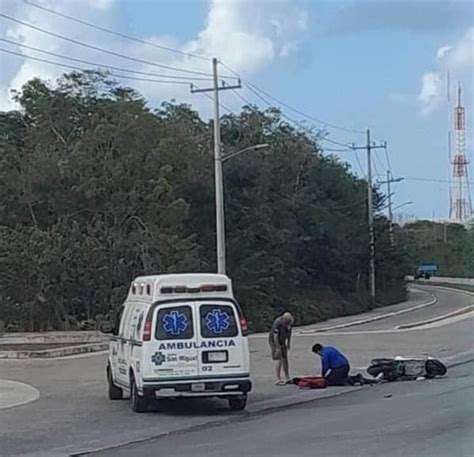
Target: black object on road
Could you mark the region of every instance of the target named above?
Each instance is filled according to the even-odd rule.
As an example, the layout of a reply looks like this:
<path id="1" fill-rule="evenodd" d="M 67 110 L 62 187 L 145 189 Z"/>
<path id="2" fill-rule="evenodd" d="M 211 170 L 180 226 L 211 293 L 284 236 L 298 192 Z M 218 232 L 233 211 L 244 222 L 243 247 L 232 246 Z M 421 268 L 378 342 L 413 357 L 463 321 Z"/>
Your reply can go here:
<path id="1" fill-rule="evenodd" d="M 431 379 L 437 376 L 444 376 L 447 372 L 446 366 L 440 361 L 431 357 L 425 358 L 412 358 L 396 357 L 394 358 L 385 358 L 373 359 L 367 371 L 370 375 L 378 379 L 385 380 L 390 382 L 399 381 L 415 380 L 419 378 L 424 378 Z"/>

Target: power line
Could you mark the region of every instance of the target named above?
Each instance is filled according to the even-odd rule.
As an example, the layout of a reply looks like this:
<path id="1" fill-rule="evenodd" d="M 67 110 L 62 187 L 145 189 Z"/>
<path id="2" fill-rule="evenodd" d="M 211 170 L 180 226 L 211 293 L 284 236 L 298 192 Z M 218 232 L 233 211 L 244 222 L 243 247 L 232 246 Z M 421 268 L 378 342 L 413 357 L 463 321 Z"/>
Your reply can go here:
<path id="1" fill-rule="evenodd" d="M 324 151 L 331 152 L 347 152 L 348 150 L 349 149 L 335 148 L 324 148 Z"/>
<path id="2" fill-rule="evenodd" d="M 324 148 L 324 151 L 335 152 L 346 152 L 352 150 L 349 146 L 326 138 L 319 138 L 322 140 L 335 143 L 335 144 L 340 145 L 344 147 L 344 149 L 340 148 Z M 287 116 L 283 113 L 280 114 L 284 117 L 297 125 L 307 131 L 309 131 L 306 126 L 304 126 L 297 121 Z M 365 172 L 359 158 L 356 150 L 354 150 L 355 157 L 362 175 L 365 176 Z M 253 104 L 239 93 L 237 91 L 233 91 L 243 102 L 250 106 Z M 272 105 L 257 92 L 254 92 L 256 96 L 257 96 L 270 106 Z M 253 88 L 246 87 L 250 90 Z"/>
<path id="3" fill-rule="evenodd" d="M 233 93 L 239 98 L 248 106 L 252 106 L 253 104 L 242 95 L 236 90 L 232 90 Z"/>
<path id="4" fill-rule="evenodd" d="M 312 116 L 308 115 L 300 110 L 294 108 L 251 83 L 245 78 L 228 66 L 222 62 L 221 63 L 226 69 L 246 82 L 246 87 L 260 99 L 269 106 L 273 105 L 259 93 L 261 92 L 269 97 L 269 98 L 299 114 L 312 120 L 333 128 L 358 134 L 365 133 L 362 131 L 349 129 L 328 123 Z M 326 137 L 321 137 L 318 139 L 344 148 L 335 150 L 335 152 L 342 152 L 352 149 L 349 145 L 336 141 Z M 282 112 L 282 117 L 283 117 L 304 130 L 309 131 L 307 127 L 303 125 L 299 122 L 293 119 Z M 354 151 L 357 162 L 363 177 L 365 176 L 365 172 L 355 149 Z M 248 103 L 239 93 L 239 97 Z M 310 131 L 311 134 L 314 133 Z"/>
<path id="5" fill-rule="evenodd" d="M 374 157 L 375 155 L 374 165 L 375 171 L 378 176 L 384 176 L 384 175 L 380 173 L 380 171 L 378 167 L 378 165 L 380 166 L 383 171 L 384 167 L 384 166 L 379 156 L 378 155 L 377 150 L 373 151 L 375 152 Z"/>
<path id="6" fill-rule="evenodd" d="M 91 23 L 66 14 L 62 13 L 27 0 L 23 0 L 23 2 L 38 9 L 42 10 L 55 15 L 69 20 L 101 31 L 107 33 L 142 44 L 163 50 L 207 61 L 212 60 L 209 58 L 198 54 L 190 53 L 175 49 L 167 46 L 161 45 L 144 40 L 128 35 Z"/>
<path id="7" fill-rule="evenodd" d="M 157 63 L 137 58 L 109 50 L 74 39 L 50 31 L 7 15 L 3 13 L 0 13 L 0 17 L 9 20 L 40 32 L 60 39 L 80 46 L 128 60 L 144 64 L 175 71 L 206 76 L 212 76 L 208 73 L 199 71 L 180 68 Z"/>
<path id="8" fill-rule="evenodd" d="M 449 184 L 452 182 L 448 180 L 438 179 L 429 178 L 417 177 L 405 177 L 406 180 L 417 181 L 423 182 L 440 183 L 445 183 Z M 474 181 L 467 181 L 467 183 L 472 184 L 474 185 Z"/>
<path id="9" fill-rule="evenodd" d="M 81 59 L 67 56 L 60 54 L 48 51 L 35 47 L 26 45 L 21 43 L 6 39 L 0 37 L 0 41 L 2 41 L 20 47 L 44 54 L 63 59 L 76 62 L 94 66 L 106 68 L 119 71 L 150 76 L 173 79 L 180 79 L 188 81 L 191 80 L 208 80 L 212 78 L 203 77 L 170 75 L 162 74 L 129 69 L 115 66 Z"/>
<path id="10" fill-rule="evenodd" d="M 276 102 L 280 104 L 290 110 L 314 122 L 316 122 L 330 128 L 336 129 L 342 131 L 359 134 L 364 132 L 356 130 L 338 126 L 334 124 L 330 123 L 311 115 L 307 114 L 304 112 L 275 97 L 266 91 L 251 83 L 247 82 L 247 85 L 251 85 L 255 89 L 263 93 Z"/>
<path id="11" fill-rule="evenodd" d="M 287 115 L 283 112 L 281 112 L 281 116 L 297 126 L 311 134 L 315 133 L 310 129 L 300 122 L 294 119 Z M 255 89 L 251 86 L 247 85 L 245 86 L 260 99 L 270 107 L 272 107 L 272 103 L 271 103 Z M 350 146 L 329 138 L 325 137 L 319 137 L 318 139 L 321 141 L 325 141 L 335 145 L 340 146 L 349 150 Z"/>
<path id="12" fill-rule="evenodd" d="M 385 156 L 387 163 L 388 170 L 389 170 L 392 175 L 393 175 L 393 171 L 390 158 L 390 157 L 387 146 L 386 148 L 385 146 Z"/>
<path id="13" fill-rule="evenodd" d="M 219 106 L 225 109 L 225 110 L 231 114 L 235 114 L 233 110 L 230 108 L 226 106 L 226 105 L 219 101 Z M 215 99 L 210 95 L 205 92 L 201 92 L 201 94 L 212 101 Z"/>
<path id="14" fill-rule="evenodd" d="M 357 202 L 345 205 L 342 205 L 329 208 L 332 210 L 336 210 L 349 208 L 354 207 L 361 205 L 365 205 L 366 203 L 366 198 L 363 199 Z"/>
<path id="15" fill-rule="evenodd" d="M 92 71 L 95 69 L 87 69 L 57 62 L 54 62 L 49 60 L 31 56 L 21 53 L 1 48 L 0 47 L 0 52 L 3 52 L 21 57 L 28 60 L 32 60 L 48 64 L 80 71 Z M 183 81 L 159 80 L 155 79 L 143 78 L 117 74 L 115 73 L 109 72 L 110 75 L 115 77 L 139 81 L 153 82 L 167 84 L 178 84 L 187 85 L 190 83 Z"/>
<path id="16" fill-rule="evenodd" d="M 308 119 L 323 125 L 327 127 L 335 129 L 352 133 L 361 134 L 365 133 L 365 132 L 340 126 L 323 120 L 317 117 L 308 114 L 299 109 L 295 108 L 289 104 L 279 99 L 263 89 L 260 88 L 242 76 L 222 62 L 220 63 L 228 70 L 235 75 L 239 77 L 246 82 L 247 87 L 251 88 L 262 93 L 277 103 L 298 114 Z"/>
<path id="17" fill-rule="evenodd" d="M 362 174 L 362 176 L 365 176 L 366 174 L 362 164 L 358 155 L 358 151 L 356 150 L 354 150 L 354 152 L 356 159 L 357 162 L 360 170 Z"/>

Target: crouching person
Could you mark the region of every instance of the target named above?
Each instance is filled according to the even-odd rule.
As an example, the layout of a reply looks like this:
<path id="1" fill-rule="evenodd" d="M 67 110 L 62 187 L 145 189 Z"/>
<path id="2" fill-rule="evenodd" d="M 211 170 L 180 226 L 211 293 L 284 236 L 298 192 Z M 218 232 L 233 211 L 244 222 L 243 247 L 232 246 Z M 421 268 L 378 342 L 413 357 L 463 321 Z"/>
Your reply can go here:
<path id="1" fill-rule="evenodd" d="M 321 360 L 321 375 L 325 378 L 327 386 L 343 386 L 348 384 L 348 379 L 350 368 L 348 360 L 338 349 L 330 346 L 323 346 L 318 343 L 313 345 L 312 352 L 320 356 Z"/>

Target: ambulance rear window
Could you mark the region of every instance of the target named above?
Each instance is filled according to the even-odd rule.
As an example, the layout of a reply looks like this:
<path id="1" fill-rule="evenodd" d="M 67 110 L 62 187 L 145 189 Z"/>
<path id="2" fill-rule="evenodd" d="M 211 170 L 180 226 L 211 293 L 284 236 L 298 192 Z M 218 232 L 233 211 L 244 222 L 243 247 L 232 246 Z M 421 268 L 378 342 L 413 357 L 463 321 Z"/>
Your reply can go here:
<path id="1" fill-rule="evenodd" d="M 174 307 L 170 307 L 159 309 L 157 314 L 156 329 L 155 335 L 157 340 L 175 340 L 190 339 L 194 336 L 192 310 L 190 306 L 178 306 Z"/>
<path id="2" fill-rule="evenodd" d="M 205 338 L 213 338 L 234 337 L 238 335 L 238 330 L 235 318 L 235 313 L 232 306 L 220 304 L 201 305 L 200 312 L 201 335 Z"/>

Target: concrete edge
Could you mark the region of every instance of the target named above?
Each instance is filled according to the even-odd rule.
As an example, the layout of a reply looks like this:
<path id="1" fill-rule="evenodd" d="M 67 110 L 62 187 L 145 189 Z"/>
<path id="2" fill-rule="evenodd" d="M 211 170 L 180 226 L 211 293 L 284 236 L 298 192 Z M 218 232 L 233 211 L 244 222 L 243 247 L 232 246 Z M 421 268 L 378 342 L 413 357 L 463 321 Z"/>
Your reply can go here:
<path id="1" fill-rule="evenodd" d="M 133 445 L 161 439 L 183 433 L 188 433 L 244 420 L 262 413 L 270 413 L 286 407 L 294 407 L 320 400 L 337 397 L 346 394 L 363 389 L 365 386 L 356 386 L 352 387 L 348 387 L 333 393 L 325 395 L 314 395 L 317 392 L 327 392 L 327 390 L 310 390 L 299 395 L 293 395 L 282 397 L 272 400 L 264 400 L 260 402 L 256 402 L 255 406 L 264 404 L 269 406 L 258 407 L 253 409 L 249 408 L 245 411 L 241 413 L 237 413 L 233 416 L 225 419 L 220 419 L 155 435 L 151 437 L 143 438 L 117 444 L 69 454 L 69 457 L 81 457 L 89 455 Z M 305 395 L 310 393 L 314 394 L 312 395 Z"/>
<path id="2" fill-rule="evenodd" d="M 103 351 L 109 349 L 109 342 L 102 342 L 100 343 L 92 343 L 75 346 L 68 346 L 60 348 L 56 348 L 43 350 L 35 350 L 1 351 L 0 349 L 0 359 L 44 359 L 59 358 L 74 355 Z"/>
<path id="3" fill-rule="evenodd" d="M 433 294 L 431 294 L 432 298 L 429 302 L 427 302 L 408 308 L 393 312 L 391 312 L 373 317 L 336 325 L 322 328 L 323 329 L 303 330 L 298 332 L 298 334 L 309 334 L 329 331 L 351 327 L 368 323 L 388 318 L 410 312 L 415 311 L 434 304 L 437 302 L 437 297 Z"/>
<path id="4" fill-rule="evenodd" d="M 422 286 L 427 286 L 433 288 L 444 289 L 442 290 L 452 291 L 454 290 L 455 292 L 474 297 L 474 292 L 469 291 L 458 287 L 457 288 L 455 283 L 451 286 L 438 285 L 435 283 L 430 283 L 427 282 L 423 283 L 418 284 Z M 412 282 L 412 287 L 416 288 L 416 284 Z"/>
<path id="5" fill-rule="evenodd" d="M 456 311 L 440 316 L 423 321 L 415 322 L 417 323 L 403 324 L 395 327 L 396 330 L 403 329 L 407 329 L 414 328 L 433 323 L 437 322 L 454 317 L 469 313 L 469 312 L 474 311 L 474 305 L 469 305 Z"/>
<path id="6" fill-rule="evenodd" d="M 464 364 L 474 361 L 474 349 L 472 350 L 463 352 L 449 357 L 444 360 L 445 364 L 448 368 L 451 368 Z"/>

